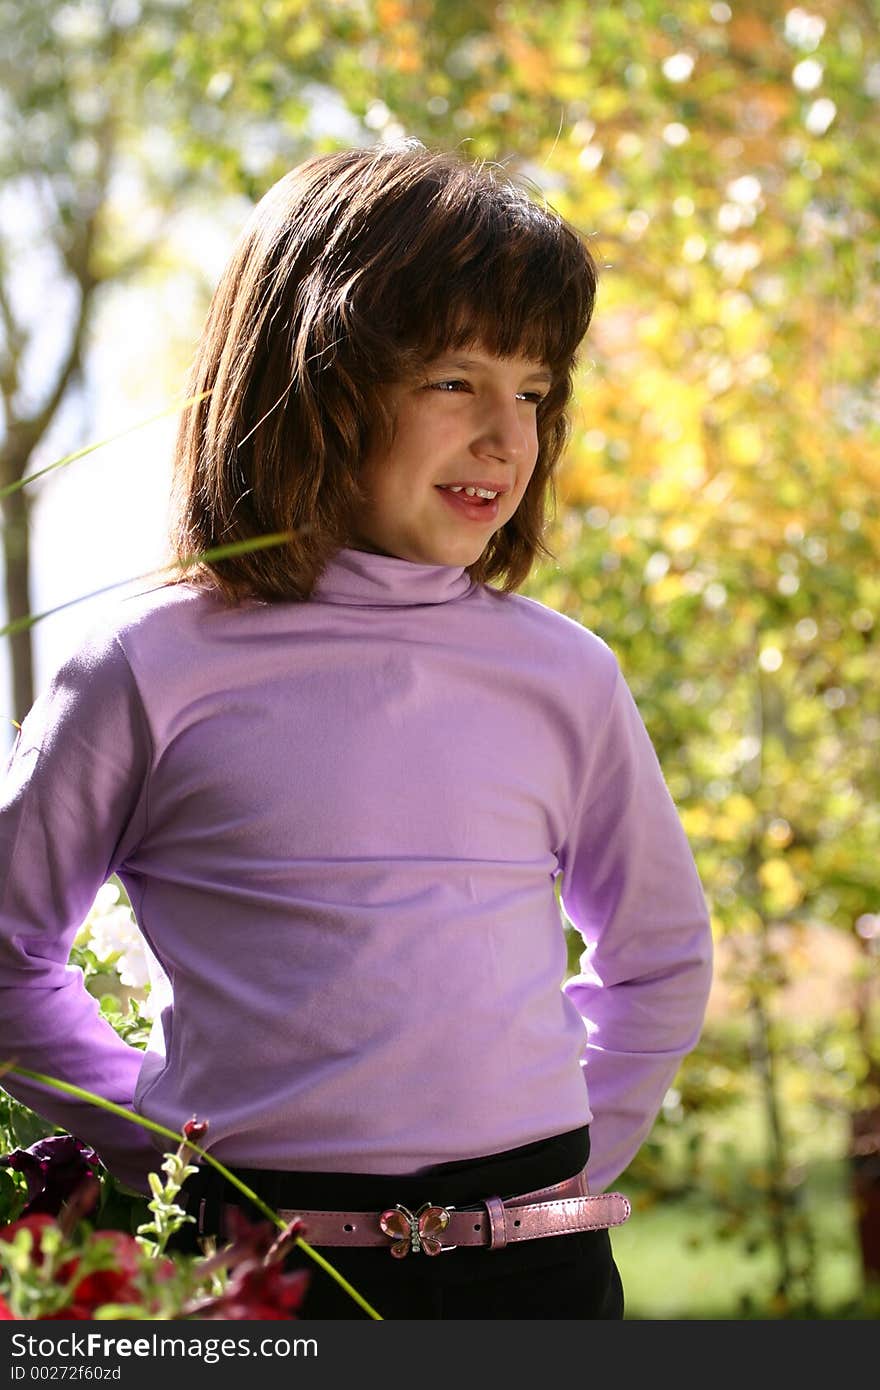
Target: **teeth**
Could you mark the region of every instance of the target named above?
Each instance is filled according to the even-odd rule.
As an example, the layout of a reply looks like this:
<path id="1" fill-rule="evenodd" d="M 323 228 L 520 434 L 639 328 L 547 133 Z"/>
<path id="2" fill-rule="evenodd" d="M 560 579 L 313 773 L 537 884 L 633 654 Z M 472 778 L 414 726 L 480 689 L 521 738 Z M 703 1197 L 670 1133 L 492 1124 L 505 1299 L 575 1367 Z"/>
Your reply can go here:
<path id="1" fill-rule="evenodd" d="M 472 486 L 463 487 L 462 485 L 446 485 L 443 489 L 458 493 L 463 491 L 469 496 L 479 496 L 483 498 L 491 500 L 497 497 L 498 493 L 494 491 Z"/>

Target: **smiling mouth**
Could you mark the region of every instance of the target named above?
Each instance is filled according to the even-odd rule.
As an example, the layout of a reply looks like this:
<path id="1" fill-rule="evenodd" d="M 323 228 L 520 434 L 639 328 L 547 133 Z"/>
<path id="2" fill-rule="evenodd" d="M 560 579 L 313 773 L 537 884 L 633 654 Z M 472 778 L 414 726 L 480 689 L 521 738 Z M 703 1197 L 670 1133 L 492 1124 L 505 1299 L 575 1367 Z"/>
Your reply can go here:
<path id="1" fill-rule="evenodd" d="M 470 495 L 464 490 L 453 490 L 448 486 L 438 486 L 437 489 L 444 501 L 458 516 L 471 521 L 476 521 L 484 524 L 492 522 L 497 518 L 499 509 L 499 496 L 488 498 L 477 495 Z"/>
<path id="2" fill-rule="evenodd" d="M 509 489 L 507 485 L 492 481 L 480 481 L 453 482 L 436 486 L 441 490 L 449 491 L 455 494 L 465 494 L 473 500 L 480 498 L 489 501 L 505 494 Z"/>
<path id="3" fill-rule="evenodd" d="M 486 502 L 493 502 L 500 491 L 500 488 L 477 488 L 477 486 L 469 486 L 460 482 L 442 482 L 438 485 L 442 492 L 462 492 L 467 496 L 474 499 L 481 498 Z"/>

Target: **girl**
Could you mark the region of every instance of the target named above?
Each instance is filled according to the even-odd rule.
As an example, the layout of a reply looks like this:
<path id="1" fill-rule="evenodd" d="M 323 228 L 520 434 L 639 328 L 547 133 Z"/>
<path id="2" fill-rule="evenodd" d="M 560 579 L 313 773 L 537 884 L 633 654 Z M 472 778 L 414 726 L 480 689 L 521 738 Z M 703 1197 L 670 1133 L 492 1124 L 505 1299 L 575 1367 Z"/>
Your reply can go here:
<path id="1" fill-rule="evenodd" d="M 710 928 L 695 865 L 643 724 L 608 646 L 576 623 L 515 592 L 540 552 L 548 494 L 564 442 L 573 363 L 593 312 L 597 268 L 575 230 L 499 172 L 411 143 L 315 157 L 280 180 L 257 205 L 216 291 L 188 389 L 205 398 L 183 416 L 175 457 L 179 555 L 275 536 L 272 544 L 192 567 L 187 579 L 131 599 L 59 673 L 26 720 L 9 765 L 0 830 L 2 1056 L 75 1082 L 177 1130 L 193 1113 L 208 1121 L 211 1151 L 279 1211 L 304 1213 L 305 1233 L 387 1318 L 622 1318 L 622 1296 L 607 1229 L 628 1215 L 624 1197 L 604 1192 L 642 1145 L 681 1059 L 698 1039 L 710 980 Z M 145 1055 L 120 1042 L 66 963 L 71 942 L 101 883 L 116 872 L 174 991 Z M 140 1128 L 10 1077 L 10 1091 L 96 1148 L 113 1174 L 139 1191 L 159 1155 Z M 224 1234 L 237 1195 L 206 1164 L 186 1191 L 200 1234 Z M 305 1317 L 359 1317 L 359 1309 L 325 1273 L 313 1269 Z M 586 941 L 581 973 L 569 980 L 556 880 L 565 910 Z"/>

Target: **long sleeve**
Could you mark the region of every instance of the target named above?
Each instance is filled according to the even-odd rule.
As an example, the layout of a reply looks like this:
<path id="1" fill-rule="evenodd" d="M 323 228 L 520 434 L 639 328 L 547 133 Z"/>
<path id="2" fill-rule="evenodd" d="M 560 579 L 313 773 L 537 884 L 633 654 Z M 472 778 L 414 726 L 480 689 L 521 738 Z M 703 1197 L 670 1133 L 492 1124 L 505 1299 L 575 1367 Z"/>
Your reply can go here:
<path id="1" fill-rule="evenodd" d="M 142 831 L 151 742 L 129 667 L 119 646 L 111 639 L 91 644 L 62 667 L 26 718 L 0 786 L 0 1059 L 76 1084 L 130 1109 L 144 1053 L 125 1044 L 100 1015 L 96 1000 L 85 989 L 81 972 L 67 965 L 71 946 L 99 888 L 119 865 Z M 156 1150 L 146 1132 L 136 1124 L 8 1072 L 1 1085 L 35 1111 L 93 1146 L 113 1173 L 124 1183 L 144 1191 L 146 1173 L 156 1165 Z"/>
<path id="2" fill-rule="evenodd" d="M 586 941 L 579 974 L 568 980 L 563 990 L 585 1021 L 588 1035 L 583 1060 L 591 1113 L 591 1186 L 595 1192 L 607 1188 L 629 1164 L 648 1134 L 683 1057 L 695 1046 L 700 1034 L 711 981 L 712 941 L 707 909 L 692 854 L 651 743 L 630 691 L 618 670 L 606 722 L 595 741 L 580 800 L 562 858 L 562 902 L 567 915 Z"/>

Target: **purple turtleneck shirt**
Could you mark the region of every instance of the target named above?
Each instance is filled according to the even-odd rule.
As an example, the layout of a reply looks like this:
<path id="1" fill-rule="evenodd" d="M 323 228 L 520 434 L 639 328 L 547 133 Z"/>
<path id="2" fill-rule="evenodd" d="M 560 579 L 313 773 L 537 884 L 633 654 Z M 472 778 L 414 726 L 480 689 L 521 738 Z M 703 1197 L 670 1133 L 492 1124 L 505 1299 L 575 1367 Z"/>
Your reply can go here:
<path id="1" fill-rule="evenodd" d="M 493 1154 L 590 1123 L 592 1188 L 598 1192 L 619 1176 L 646 1137 L 682 1058 L 698 1040 L 710 983 L 712 936 L 691 852 L 647 734 L 611 650 L 587 629 L 533 600 L 473 584 L 465 570 L 342 549 L 307 602 L 224 604 L 215 596 L 180 584 L 130 599 L 58 673 L 25 720 L 0 795 L 0 1057 L 83 1086 L 177 1131 L 193 1114 L 209 1122 L 207 1144 L 226 1165 L 329 1172 L 412 1173 L 432 1164 Z M 174 988 L 145 1053 L 125 1045 L 102 1018 L 67 956 L 99 887 L 115 872 L 128 891 L 138 923 Z M 7 1074 L 2 1084 L 40 1113 L 92 1145 L 121 1181 L 140 1190 L 168 1144 L 122 1118 Z M 569 981 L 557 879 L 565 914 L 585 939 L 580 973 Z"/>

